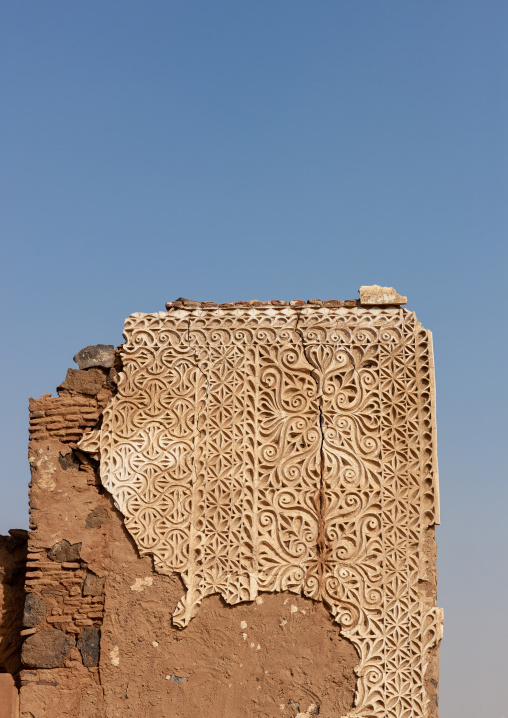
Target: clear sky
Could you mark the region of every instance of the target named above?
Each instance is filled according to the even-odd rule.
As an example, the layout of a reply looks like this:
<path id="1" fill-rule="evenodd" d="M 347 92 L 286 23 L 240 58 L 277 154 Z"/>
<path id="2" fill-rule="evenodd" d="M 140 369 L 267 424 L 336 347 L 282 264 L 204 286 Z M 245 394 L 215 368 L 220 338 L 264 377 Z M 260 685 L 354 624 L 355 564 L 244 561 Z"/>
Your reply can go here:
<path id="1" fill-rule="evenodd" d="M 27 400 L 55 390 L 77 350 L 92 343 L 120 343 L 124 317 L 134 311 L 157 311 L 179 295 L 202 300 L 355 298 L 360 284 L 394 285 L 434 336 L 437 379 L 442 525 L 437 532 L 439 547 L 439 604 L 445 608 L 445 636 L 441 651 L 441 718 L 508 718 L 508 610 L 507 379 L 508 4 L 491 0 L 400 1 L 292 0 L 221 1 L 2 0 L 0 14 L 1 104 L 0 128 L 2 313 L 0 532 L 27 525 Z"/>

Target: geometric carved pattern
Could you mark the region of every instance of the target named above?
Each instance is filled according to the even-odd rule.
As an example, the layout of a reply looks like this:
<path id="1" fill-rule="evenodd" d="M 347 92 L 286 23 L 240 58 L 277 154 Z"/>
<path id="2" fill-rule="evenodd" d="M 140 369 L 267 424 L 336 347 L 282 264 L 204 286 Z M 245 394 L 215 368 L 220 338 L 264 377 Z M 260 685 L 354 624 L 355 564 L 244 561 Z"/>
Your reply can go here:
<path id="1" fill-rule="evenodd" d="M 360 655 L 353 718 L 412 718 L 426 715 L 424 680 L 427 650 L 441 638 L 441 611 L 423 601 L 417 586 L 424 568 L 422 541 L 426 527 L 439 522 L 434 411 L 434 383 L 431 339 L 412 313 L 400 308 L 351 308 L 306 307 L 177 310 L 152 314 L 134 314 L 126 320 L 122 372 L 117 394 L 105 410 L 101 430 L 81 440 L 81 449 L 100 452 L 101 481 L 125 517 L 125 524 L 142 554 L 153 554 L 155 569 L 162 573 L 179 573 L 187 589 L 172 617 L 177 627 L 187 626 L 205 597 L 218 592 L 229 604 L 254 600 L 259 592 L 290 591 L 324 602 Z"/>

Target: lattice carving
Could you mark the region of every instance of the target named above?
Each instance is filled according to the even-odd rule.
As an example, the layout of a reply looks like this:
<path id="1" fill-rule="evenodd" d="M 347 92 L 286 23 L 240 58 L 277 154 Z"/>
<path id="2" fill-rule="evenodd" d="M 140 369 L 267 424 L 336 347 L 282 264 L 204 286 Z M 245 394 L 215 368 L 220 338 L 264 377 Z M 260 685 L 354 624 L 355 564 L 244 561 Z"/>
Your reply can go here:
<path id="1" fill-rule="evenodd" d="M 288 308 L 202 309 L 131 315 L 126 322 L 122 373 L 117 394 L 105 410 L 101 431 L 83 439 L 80 448 L 100 453 L 101 479 L 125 517 L 125 524 L 142 554 L 152 554 L 157 572 L 179 572 L 187 589 L 172 617 L 177 627 L 187 626 L 205 597 L 218 592 L 229 604 L 254 600 L 259 592 L 290 591 L 323 601 L 359 652 L 356 705 L 349 718 L 412 718 L 426 715 L 424 680 L 427 650 L 440 639 L 440 610 L 422 601 L 418 587 L 422 562 L 422 541 L 425 529 L 438 521 L 437 468 L 435 451 L 434 388 L 431 339 L 412 313 L 400 308 Z"/>

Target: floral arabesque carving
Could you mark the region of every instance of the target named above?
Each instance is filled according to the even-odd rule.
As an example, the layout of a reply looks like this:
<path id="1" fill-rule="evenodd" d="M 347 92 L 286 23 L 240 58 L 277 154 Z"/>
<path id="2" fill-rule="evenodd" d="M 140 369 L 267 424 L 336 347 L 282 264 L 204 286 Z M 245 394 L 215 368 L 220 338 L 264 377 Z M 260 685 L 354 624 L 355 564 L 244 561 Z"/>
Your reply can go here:
<path id="1" fill-rule="evenodd" d="M 349 715 L 361 718 L 426 716 L 426 699 L 423 682 L 428 649 L 440 639 L 440 610 L 422 601 L 417 585 L 421 576 L 423 531 L 439 520 L 433 410 L 433 374 L 431 338 L 411 312 L 398 308 L 375 309 L 307 307 L 297 310 L 288 307 L 202 310 L 133 315 L 126 320 L 122 374 L 117 393 L 105 411 L 100 432 L 82 439 L 81 448 L 100 452 L 101 479 L 125 517 L 125 524 L 142 554 L 152 554 L 157 572 L 179 573 L 187 589 L 172 617 L 176 626 L 187 626 L 205 597 L 218 592 L 229 604 L 254 600 L 259 592 L 292 591 L 324 602 L 360 655 L 355 710 Z"/>

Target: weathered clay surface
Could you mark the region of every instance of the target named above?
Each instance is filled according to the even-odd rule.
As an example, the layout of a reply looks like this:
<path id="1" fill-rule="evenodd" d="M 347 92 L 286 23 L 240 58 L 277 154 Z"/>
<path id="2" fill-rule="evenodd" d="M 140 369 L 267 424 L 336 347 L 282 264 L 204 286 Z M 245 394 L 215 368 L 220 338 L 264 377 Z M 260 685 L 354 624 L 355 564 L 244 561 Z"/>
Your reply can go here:
<path id="1" fill-rule="evenodd" d="M 92 396 L 96 396 L 103 385 L 104 381 L 104 376 L 101 370 L 95 368 L 86 371 L 69 368 L 67 374 L 65 381 L 60 385 L 60 389 L 66 390 Z"/>
<path id="2" fill-rule="evenodd" d="M 331 718 L 346 715 L 352 707 L 356 681 L 354 670 L 358 657 L 352 645 L 340 635 L 339 629 L 321 603 L 287 593 L 260 595 L 257 601 L 228 607 L 218 596 L 208 598 L 194 620 L 182 631 L 171 625 L 170 614 L 181 596 L 182 586 L 178 577 L 153 574 L 148 558 L 138 559 L 133 550 L 130 560 L 123 561 L 124 571 L 109 588 L 102 634 L 100 671 L 110 716 L 119 715 L 137 718 L 140 704 L 144 706 L 146 716 L 155 714 L 168 718 L 194 718 L 203 714 L 210 718 L 232 718 L 239 716 L 254 718 L 291 718 L 297 714 L 289 702 L 299 703 L 302 712 L 312 705 L 319 706 L 319 715 Z M 137 579 L 153 578 L 140 592 L 132 589 Z M 135 614 L 138 620 L 133 624 L 127 618 Z"/>

